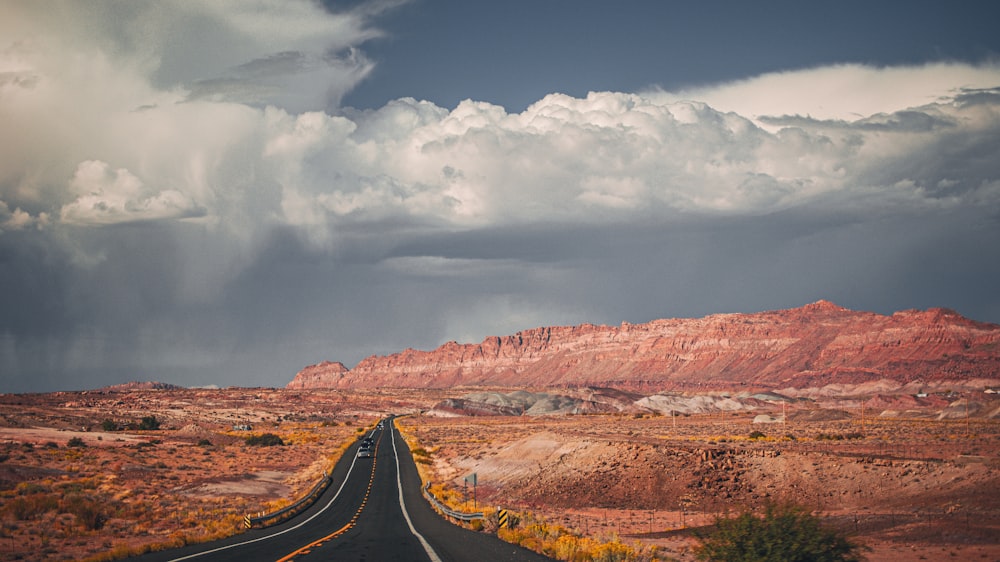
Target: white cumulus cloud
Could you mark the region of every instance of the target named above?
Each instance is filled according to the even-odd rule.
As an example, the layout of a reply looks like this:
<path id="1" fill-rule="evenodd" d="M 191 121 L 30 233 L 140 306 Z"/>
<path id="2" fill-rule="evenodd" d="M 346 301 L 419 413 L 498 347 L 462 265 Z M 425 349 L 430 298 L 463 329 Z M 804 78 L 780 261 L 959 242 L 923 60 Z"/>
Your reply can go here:
<path id="1" fill-rule="evenodd" d="M 106 225 L 127 222 L 186 218 L 199 214 L 199 209 L 183 194 L 176 190 L 165 190 L 150 194 L 145 193 L 141 180 L 126 169 L 112 170 L 108 164 L 100 161 L 87 161 L 80 164 L 70 184 L 70 190 L 79 197 L 60 208 L 60 219 L 66 223 L 84 225 Z"/>

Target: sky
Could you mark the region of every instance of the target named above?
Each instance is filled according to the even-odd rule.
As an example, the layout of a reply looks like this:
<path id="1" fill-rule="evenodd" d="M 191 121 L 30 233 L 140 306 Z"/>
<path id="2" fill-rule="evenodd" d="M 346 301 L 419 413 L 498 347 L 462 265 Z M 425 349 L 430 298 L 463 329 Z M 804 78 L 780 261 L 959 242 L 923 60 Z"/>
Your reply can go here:
<path id="1" fill-rule="evenodd" d="M 284 386 L 304 366 L 331 359 L 352 366 L 368 355 L 436 347 L 450 340 L 468 344 L 538 326 L 604 324 L 792 308 L 825 298 L 850 309 L 878 312 L 946 307 L 983 322 L 1000 323 L 1000 38 L 994 30 L 1000 11 L 993 2 L 661 2 L 389 0 L 308 2 L 281 0 L 27 2 L 0 0 L 0 393 L 78 390 L 151 379 L 186 386 Z"/>

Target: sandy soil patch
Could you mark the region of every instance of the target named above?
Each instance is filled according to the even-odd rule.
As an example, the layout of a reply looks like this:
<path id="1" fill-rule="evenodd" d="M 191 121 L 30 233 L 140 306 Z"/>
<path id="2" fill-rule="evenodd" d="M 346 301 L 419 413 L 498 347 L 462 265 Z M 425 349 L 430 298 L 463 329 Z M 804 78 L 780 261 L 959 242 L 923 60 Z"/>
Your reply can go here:
<path id="1" fill-rule="evenodd" d="M 187 488 L 176 489 L 184 494 L 207 497 L 226 497 L 234 495 L 255 496 L 260 496 L 272 498 L 284 497 L 290 494 L 292 488 L 285 483 L 290 474 L 285 472 L 273 471 L 262 471 L 240 478 L 201 483 Z"/>
<path id="2" fill-rule="evenodd" d="M 149 440 L 139 436 L 122 433 L 79 431 L 41 427 L 20 428 L 0 427 L 0 442 L 17 443 L 30 443 L 37 446 L 41 446 L 49 443 L 64 444 L 71 439 L 79 439 L 88 445 L 95 446 L 125 446 Z"/>

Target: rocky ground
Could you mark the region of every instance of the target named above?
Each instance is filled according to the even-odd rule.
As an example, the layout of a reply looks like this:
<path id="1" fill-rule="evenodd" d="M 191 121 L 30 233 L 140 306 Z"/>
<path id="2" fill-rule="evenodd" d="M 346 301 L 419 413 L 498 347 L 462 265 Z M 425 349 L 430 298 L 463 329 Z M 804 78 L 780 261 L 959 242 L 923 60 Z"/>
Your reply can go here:
<path id="1" fill-rule="evenodd" d="M 461 493 L 466 476 L 477 473 L 476 498 L 469 497 L 465 507 L 504 506 L 517 513 L 538 515 L 585 535 L 658 545 L 667 559 L 690 560 L 691 530 L 720 514 L 760 506 L 769 501 L 790 501 L 809 507 L 871 547 L 870 560 L 1000 560 L 1000 428 L 992 398 L 979 398 L 971 416 L 956 397 L 914 399 L 884 396 L 855 399 L 794 400 L 787 407 L 755 397 L 742 403 L 754 408 L 733 408 L 732 399 L 716 397 L 672 397 L 667 410 L 637 409 L 629 397 L 622 411 L 585 414 L 463 416 L 453 408 L 442 418 L 438 406 L 468 393 L 443 391 L 301 391 L 266 389 L 142 389 L 0 396 L 0 559 L 50 560 L 113 557 L 159 545 L 206 539 L 238 531 L 243 514 L 272 509 L 303 494 L 335 459 L 341 446 L 387 412 L 410 414 L 401 423 L 427 452 L 431 479 Z M 253 447 L 244 438 L 266 432 L 281 436 L 285 446 Z M 160 429 L 140 430 L 135 424 L 149 415 L 158 419 Z M 585 392 L 588 403 L 610 404 L 608 397 Z M 564 411 L 565 400 L 553 395 L 545 399 L 558 411 Z M 666 415 L 685 403 L 689 412 Z"/>
<path id="2" fill-rule="evenodd" d="M 118 557 L 145 549 L 224 536 L 239 531 L 244 514 L 272 510 L 306 493 L 337 458 L 340 448 L 383 414 L 382 408 L 402 408 L 393 398 L 373 393 L 348 395 L 316 391 L 305 393 L 259 389 L 188 390 L 138 390 L 0 396 L 0 560 L 49 560 Z M 283 446 L 259 447 L 246 444 L 246 436 L 273 433 L 285 441 Z M 157 418 L 159 430 L 137 429 L 143 417 Z"/>
<path id="3" fill-rule="evenodd" d="M 691 528 L 706 524 L 718 515 L 759 508 L 767 502 L 791 502 L 811 508 L 873 549 L 869 560 L 1000 559 L 1000 425 L 990 421 L 948 422 L 913 419 L 869 419 L 862 428 L 859 418 L 754 425 L 752 415 L 717 414 L 670 418 L 646 415 L 563 416 L 552 418 L 411 418 L 405 422 L 419 441 L 432 447 L 436 477 L 464 490 L 466 476 L 476 473 L 478 504 L 539 513 L 579 533 L 605 538 L 613 536 L 661 547 L 670 558 L 690 560 Z"/>

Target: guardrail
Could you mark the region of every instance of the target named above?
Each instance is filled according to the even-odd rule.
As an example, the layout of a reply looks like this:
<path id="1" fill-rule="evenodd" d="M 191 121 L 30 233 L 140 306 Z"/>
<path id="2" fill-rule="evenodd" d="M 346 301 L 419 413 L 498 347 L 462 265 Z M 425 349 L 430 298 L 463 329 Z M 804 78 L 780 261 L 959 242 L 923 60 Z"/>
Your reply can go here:
<path id="1" fill-rule="evenodd" d="M 430 484 L 428 481 L 423 488 L 423 494 L 425 498 L 441 512 L 447 516 L 462 521 L 467 522 L 475 520 L 485 519 L 486 515 L 482 512 L 472 513 L 467 513 L 451 510 L 439 501 L 429 492 Z"/>
<path id="2" fill-rule="evenodd" d="M 308 494 L 291 504 L 283 508 L 273 512 L 259 515 L 255 517 L 248 515 L 244 516 L 244 524 L 246 528 L 257 527 L 266 527 L 275 524 L 293 516 L 312 505 L 331 483 L 332 479 L 331 474 L 325 473 L 323 478 L 315 484 Z"/>

